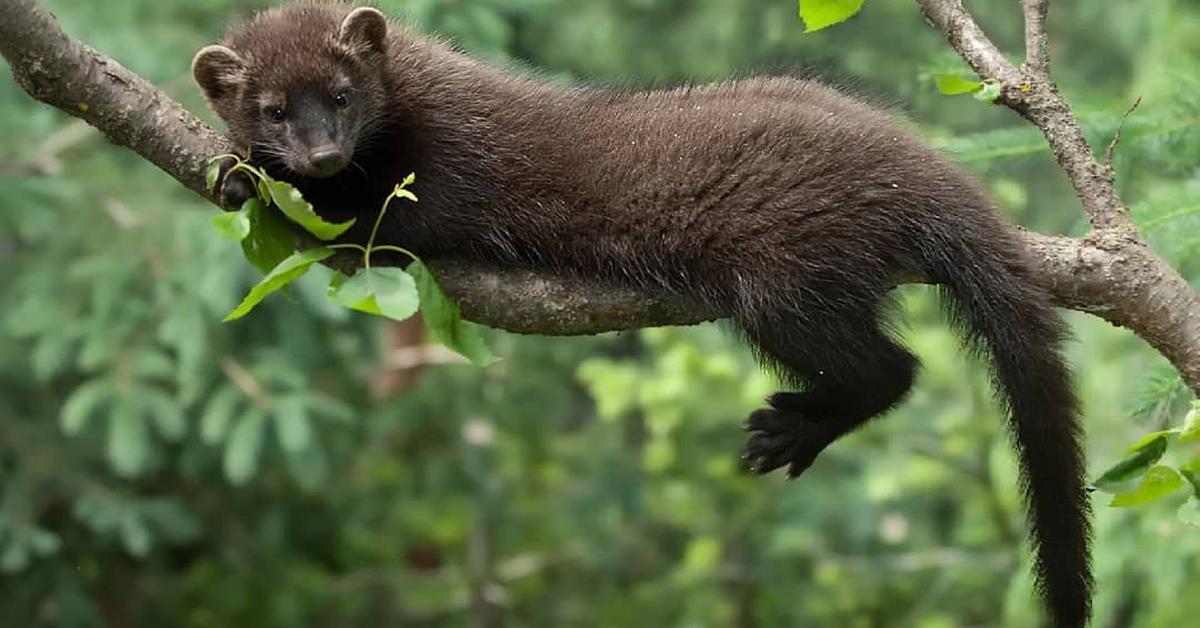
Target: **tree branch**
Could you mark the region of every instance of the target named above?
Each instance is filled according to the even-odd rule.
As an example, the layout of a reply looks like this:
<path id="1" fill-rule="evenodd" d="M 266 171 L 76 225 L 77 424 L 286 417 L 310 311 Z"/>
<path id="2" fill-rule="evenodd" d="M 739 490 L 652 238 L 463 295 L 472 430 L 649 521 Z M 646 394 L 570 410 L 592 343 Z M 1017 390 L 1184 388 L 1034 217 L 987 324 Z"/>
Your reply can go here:
<path id="1" fill-rule="evenodd" d="M 1030 74 L 1031 64 L 1019 71 L 998 51 L 957 0 L 917 0 L 935 25 L 945 31 L 952 45 L 982 77 L 999 80 L 1005 85 L 1000 98 L 1042 129 L 1079 194 L 1098 231 L 1080 240 L 1025 232 L 1059 305 L 1091 313 L 1133 330 L 1170 360 L 1194 390 L 1200 390 L 1200 302 L 1182 277 L 1148 249 L 1131 225 L 1113 188 L 1111 172 L 1096 163 L 1067 107 L 1044 72 Z M 51 16 L 33 0 L 0 0 L 0 52 L 9 62 L 17 82 L 35 98 L 85 120 L 116 143 L 127 146 L 201 196 L 216 202 L 204 189 L 203 170 L 208 157 L 232 150 L 230 142 L 151 84 L 100 53 L 64 35 Z M 650 326 L 694 324 L 722 315 L 679 296 L 641 291 L 588 278 L 557 276 L 445 262 L 434 265 L 441 282 L 471 320 L 518 333 L 571 335 Z M 1036 49 L 1044 49 L 1044 10 L 1028 27 L 1043 35 Z M 1026 0 L 1027 16 L 1031 6 L 1042 3 Z"/>
<path id="2" fill-rule="evenodd" d="M 1049 67 L 1048 38 L 1045 23 L 1047 12 L 1047 0 L 1022 0 L 1022 5 L 1025 22 L 1026 55 L 1025 66 L 1031 70 L 1048 77 Z"/>
<path id="3" fill-rule="evenodd" d="M 1116 194 L 1113 170 L 1096 160 L 1070 108 L 1047 73 L 1048 61 L 1045 26 L 1045 0 L 1022 0 L 1026 17 L 1026 49 L 1034 54 L 1020 69 L 1013 66 L 983 32 L 959 0 L 915 0 L 930 21 L 943 32 L 954 49 L 983 79 L 998 81 L 1002 86 L 996 102 L 1014 110 L 1040 129 L 1074 188 L 1095 228 L 1125 228 L 1134 231 L 1127 209 Z"/>
<path id="4" fill-rule="evenodd" d="M 1028 242 L 1040 256 L 1058 305 L 1095 314 L 1115 324 L 1131 329 L 1171 361 L 1194 392 L 1200 393 L 1200 300 L 1183 277 L 1149 248 L 1132 223 L 1127 208 L 1116 191 L 1111 164 L 1098 161 L 1055 82 L 1049 76 L 1048 38 L 1046 28 L 1047 0 L 1021 0 L 1025 21 L 1025 63 L 1018 69 L 993 44 L 959 0 L 915 0 L 932 24 L 944 33 L 952 47 L 983 79 L 999 81 L 1001 88 L 997 103 L 1008 106 L 1037 127 L 1043 134 L 1074 189 L 1095 230 L 1081 240 L 1026 233 Z"/>

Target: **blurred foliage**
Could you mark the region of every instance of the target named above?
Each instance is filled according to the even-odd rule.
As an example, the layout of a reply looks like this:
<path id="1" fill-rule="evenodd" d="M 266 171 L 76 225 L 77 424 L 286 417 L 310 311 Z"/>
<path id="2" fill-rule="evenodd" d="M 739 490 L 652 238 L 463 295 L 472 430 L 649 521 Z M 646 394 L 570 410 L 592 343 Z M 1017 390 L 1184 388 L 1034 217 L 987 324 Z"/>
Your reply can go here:
<path id="1" fill-rule="evenodd" d="M 0 89 L 0 429 L 0 625 L 25 627 L 564 626 L 1036 626 L 1013 462 L 981 369 L 961 355 L 927 287 L 902 288 L 908 342 L 925 362 L 920 384 L 902 408 L 835 446 L 799 481 L 751 477 L 739 472 L 740 420 L 774 386 L 718 325 L 571 339 L 488 336 L 502 361 L 487 369 L 433 362 L 407 372 L 409 387 L 379 388 L 393 355 L 422 347 L 391 347 L 392 326 L 329 305 L 320 276 L 308 277 L 243 322 L 218 323 L 258 276 L 208 225 L 213 208 L 78 122 L 32 101 L 6 78 Z M 1087 225 L 1040 135 L 1006 110 L 937 91 L 934 76 L 970 73 L 909 2 L 872 1 L 846 23 L 805 36 L 793 0 L 383 0 L 378 5 L 485 58 L 550 80 L 643 86 L 705 81 L 765 71 L 814 73 L 908 114 L 923 133 L 981 174 L 997 200 L 1022 224 L 1052 232 L 1082 232 Z M 1188 0 L 1134 3 L 1076 0 L 1051 3 L 1050 28 L 1056 75 L 1099 151 L 1139 95 L 1115 154 L 1121 192 L 1156 248 L 1194 280 L 1200 270 L 1200 6 Z M 1178 627 L 1200 616 L 1200 598 L 1187 594 L 1200 574 L 1200 535 L 1176 518 L 1181 492 L 1145 509 L 1112 509 L 1097 499 L 1097 626 Z M 1116 462 L 1139 435 L 1180 425 L 1191 396 L 1164 361 L 1128 332 L 1070 312 L 1077 340 L 1071 347 L 1096 471 Z M 222 0 L 46 0 L 65 29 L 160 84 L 199 112 L 204 108 L 187 74 L 191 53 L 263 3 Z M 1020 13 L 1012 3 L 971 2 L 971 7 L 1004 49 L 1020 51 Z M 1197 450 L 1172 445 L 1179 466 Z"/>

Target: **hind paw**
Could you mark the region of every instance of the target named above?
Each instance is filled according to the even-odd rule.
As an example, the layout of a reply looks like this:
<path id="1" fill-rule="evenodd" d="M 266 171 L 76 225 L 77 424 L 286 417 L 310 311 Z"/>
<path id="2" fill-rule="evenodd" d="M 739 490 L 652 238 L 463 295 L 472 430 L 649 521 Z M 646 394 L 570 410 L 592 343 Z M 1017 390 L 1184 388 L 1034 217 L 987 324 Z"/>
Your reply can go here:
<path id="1" fill-rule="evenodd" d="M 749 433 L 742 457 L 750 471 L 759 474 L 764 474 L 787 465 L 787 478 L 795 478 L 807 469 L 827 443 L 823 437 L 821 425 L 798 414 L 768 408 L 755 411 L 746 420 L 744 427 Z"/>

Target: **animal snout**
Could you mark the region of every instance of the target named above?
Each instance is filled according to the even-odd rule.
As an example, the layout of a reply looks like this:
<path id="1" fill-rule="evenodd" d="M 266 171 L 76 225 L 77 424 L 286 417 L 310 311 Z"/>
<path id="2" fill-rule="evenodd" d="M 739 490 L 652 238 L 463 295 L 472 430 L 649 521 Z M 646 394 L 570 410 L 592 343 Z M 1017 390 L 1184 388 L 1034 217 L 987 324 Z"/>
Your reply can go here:
<path id="1" fill-rule="evenodd" d="M 347 165 L 348 161 L 344 152 L 336 146 L 332 145 L 326 145 L 317 148 L 310 152 L 308 159 L 311 169 L 316 176 L 329 176 L 335 174 Z"/>

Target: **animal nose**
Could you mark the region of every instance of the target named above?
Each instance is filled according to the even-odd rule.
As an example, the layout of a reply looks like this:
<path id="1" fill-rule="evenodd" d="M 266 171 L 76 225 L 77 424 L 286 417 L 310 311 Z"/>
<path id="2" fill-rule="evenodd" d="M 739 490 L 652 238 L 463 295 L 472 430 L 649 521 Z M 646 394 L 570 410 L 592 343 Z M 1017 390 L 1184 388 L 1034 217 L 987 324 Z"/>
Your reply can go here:
<path id="1" fill-rule="evenodd" d="M 326 145 L 315 149 L 309 154 L 309 162 L 313 170 L 322 174 L 334 174 L 344 166 L 346 161 L 344 153 L 337 147 L 332 145 Z"/>

